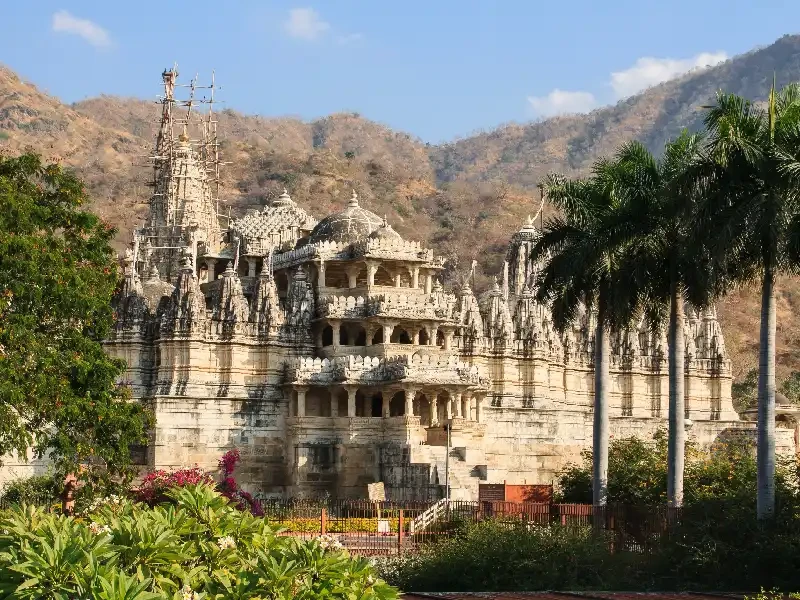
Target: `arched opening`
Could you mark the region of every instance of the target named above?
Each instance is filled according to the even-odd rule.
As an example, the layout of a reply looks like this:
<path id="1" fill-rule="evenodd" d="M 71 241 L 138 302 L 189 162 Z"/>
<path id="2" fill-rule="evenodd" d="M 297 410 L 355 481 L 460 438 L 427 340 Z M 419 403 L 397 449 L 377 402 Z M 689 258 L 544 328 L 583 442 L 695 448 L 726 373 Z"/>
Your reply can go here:
<path id="1" fill-rule="evenodd" d="M 335 395 L 338 409 L 337 413 L 339 417 L 348 417 L 348 393 L 344 390 L 339 390 Z"/>
<path id="2" fill-rule="evenodd" d="M 333 343 L 333 329 L 330 325 L 326 325 L 322 332 L 322 345 L 323 347 L 327 346 L 331 346 Z"/>
<path id="3" fill-rule="evenodd" d="M 339 339 L 338 341 L 339 345 L 349 345 L 349 335 L 347 326 L 341 326 L 339 332 Z"/>
<path id="4" fill-rule="evenodd" d="M 443 346 L 444 344 L 444 333 L 440 330 L 439 330 L 436 335 L 436 345 L 439 346 Z"/>
<path id="5" fill-rule="evenodd" d="M 403 416 L 405 413 L 405 396 L 404 392 L 400 391 L 393 395 L 390 401 L 390 416 L 394 417 L 397 416 Z"/>
<path id="6" fill-rule="evenodd" d="M 331 393 L 327 388 L 315 387 L 311 387 L 306 394 L 305 406 L 306 416 L 313 417 L 331 417 Z"/>
<path id="7" fill-rule="evenodd" d="M 352 345 L 359 346 L 366 346 L 366 330 L 361 326 L 357 324 L 352 324 L 350 327 L 350 338 Z"/>
<path id="8" fill-rule="evenodd" d="M 370 416 L 371 412 L 371 407 L 369 403 L 369 398 L 365 397 L 365 396 L 361 390 L 356 391 L 356 416 L 363 417 Z"/>
<path id="9" fill-rule="evenodd" d="M 335 263 L 326 263 L 325 276 L 325 287 L 332 288 L 345 289 L 349 288 L 347 275 L 342 265 Z"/>
<path id="10" fill-rule="evenodd" d="M 412 279 L 410 275 L 406 269 L 400 269 L 400 288 L 411 288 Z"/>
<path id="11" fill-rule="evenodd" d="M 430 402 L 426 395 L 418 392 L 413 402 L 414 410 L 414 414 L 420 416 L 420 422 L 424 425 L 430 424 Z"/>
<path id="12" fill-rule="evenodd" d="M 427 330 L 423 328 L 423 329 L 420 330 L 419 337 L 419 344 L 422 345 L 428 345 L 430 340 Z"/>
<path id="13" fill-rule="evenodd" d="M 379 344 L 384 343 L 383 333 L 383 329 L 384 328 L 380 327 L 373 336 L 372 340 L 372 344 Z"/>
<path id="14" fill-rule="evenodd" d="M 278 271 L 274 273 L 274 277 L 275 283 L 279 296 L 285 296 L 288 290 L 289 282 L 288 275 L 286 271 Z"/>
<path id="15" fill-rule="evenodd" d="M 382 394 L 379 392 L 372 395 L 371 400 L 371 417 L 382 417 Z"/>
<path id="16" fill-rule="evenodd" d="M 379 266 L 375 273 L 374 281 L 374 285 L 378 286 L 382 286 L 393 287 L 395 282 L 394 281 L 394 277 L 389 273 L 385 267 Z"/>
<path id="17" fill-rule="evenodd" d="M 437 416 L 439 423 L 445 423 L 447 418 L 447 403 L 450 402 L 450 396 L 446 393 L 442 393 L 437 396 Z"/>
<path id="18" fill-rule="evenodd" d="M 391 337 L 391 343 L 407 344 L 411 344 L 411 338 L 409 334 L 404 329 L 399 326 L 396 326 L 393 331 Z"/>

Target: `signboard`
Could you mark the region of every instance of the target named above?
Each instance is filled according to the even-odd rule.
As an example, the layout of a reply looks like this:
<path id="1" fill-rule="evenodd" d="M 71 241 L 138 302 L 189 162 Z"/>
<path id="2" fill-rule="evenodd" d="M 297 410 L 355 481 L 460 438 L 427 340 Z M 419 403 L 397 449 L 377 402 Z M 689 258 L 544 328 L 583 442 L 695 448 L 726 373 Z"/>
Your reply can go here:
<path id="1" fill-rule="evenodd" d="M 382 502 L 386 501 L 384 482 L 375 482 L 367 485 L 368 497 L 370 501 L 377 502 Z"/>
<path id="2" fill-rule="evenodd" d="M 380 519 L 377 524 L 378 525 L 377 532 L 379 534 L 390 534 L 390 524 L 388 520 Z"/>
<path id="3" fill-rule="evenodd" d="M 479 484 L 479 501 L 484 502 L 501 502 L 505 501 L 505 484 Z"/>

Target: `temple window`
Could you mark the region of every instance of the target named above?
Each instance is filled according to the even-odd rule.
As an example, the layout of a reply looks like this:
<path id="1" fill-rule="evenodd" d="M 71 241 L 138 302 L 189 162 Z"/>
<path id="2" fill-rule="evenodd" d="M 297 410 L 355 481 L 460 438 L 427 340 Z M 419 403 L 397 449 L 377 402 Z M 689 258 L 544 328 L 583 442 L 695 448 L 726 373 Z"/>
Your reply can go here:
<path id="1" fill-rule="evenodd" d="M 395 287 L 395 280 L 393 276 L 382 266 L 377 268 L 374 280 L 374 285 L 378 286 Z"/>
<path id="2" fill-rule="evenodd" d="M 411 337 L 406 330 L 399 326 L 396 326 L 393 331 L 391 338 L 391 343 L 407 344 L 411 344 Z"/>
<path id="3" fill-rule="evenodd" d="M 323 347 L 327 346 L 331 346 L 333 343 L 333 329 L 329 324 L 322 330 L 322 345 Z"/>
<path id="4" fill-rule="evenodd" d="M 379 328 L 372 338 L 372 344 L 379 344 L 384 343 L 383 332 L 383 328 Z"/>
<path id="5" fill-rule="evenodd" d="M 390 401 L 390 416 L 394 417 L 397 416 L 403 416 L 405 413 L 405 393 L 401 390 L 393 395 Z"/>

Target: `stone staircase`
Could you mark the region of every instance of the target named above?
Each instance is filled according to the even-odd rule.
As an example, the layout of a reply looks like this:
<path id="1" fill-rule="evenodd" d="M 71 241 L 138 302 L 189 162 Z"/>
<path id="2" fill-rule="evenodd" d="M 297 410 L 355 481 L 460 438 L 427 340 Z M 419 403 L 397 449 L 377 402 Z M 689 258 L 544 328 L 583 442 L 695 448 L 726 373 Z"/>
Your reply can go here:
<path id="1" fill-rule="evenodd" d="M 449 470 L 450 499 L 455 501 L 460 500 L 477 500 L 480 481 L 486 481 L 486 470 L 485 459 L 482 451 L 469 449 L 464 447 L 450 447 Z M 446 487 L 446 459 L 447 449 L 443 446 L 420 445 L 412 448 L 411 463 L 425 463 L 430 466 L 431 474 L 431 483 L 438 485 L 441 491 L 441 496 L 445 497 Z"/>

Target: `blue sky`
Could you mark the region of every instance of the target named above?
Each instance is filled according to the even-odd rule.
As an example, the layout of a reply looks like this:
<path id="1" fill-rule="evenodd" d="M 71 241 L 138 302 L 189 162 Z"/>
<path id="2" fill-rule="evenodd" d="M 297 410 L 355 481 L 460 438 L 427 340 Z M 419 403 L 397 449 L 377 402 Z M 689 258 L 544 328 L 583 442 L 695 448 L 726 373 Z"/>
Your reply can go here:
<path id="1" fill-rule="evenodd" d="M 0 61 L 48 92 L 70 102 L 104 93 L 153 98 L 159 93 L 160 70 L 177 61 L 182 78 L 199 72 L 202 80 L 215 68 L 225 106 L 252 114 L 297 116 L 308 119 L 339 111 L 353 111 L 433 143 L 512 121 L 523 121 L 566 112 L 582 112 L 625 96 L 695 66 L 716 62 L 800 30 L 800 3 L 795 0 L 635 0 L 542 2 L 535 0 L 401 0 L 317 0 L 313 2 L 172 0 L 123 2 L 110 1 L 28 0 L 3 9 L 3 34 L 0 38 Z"/>

